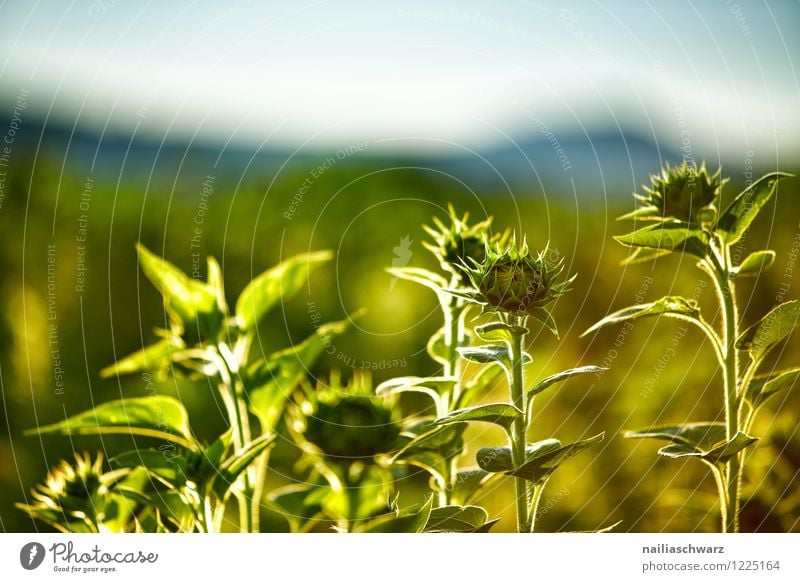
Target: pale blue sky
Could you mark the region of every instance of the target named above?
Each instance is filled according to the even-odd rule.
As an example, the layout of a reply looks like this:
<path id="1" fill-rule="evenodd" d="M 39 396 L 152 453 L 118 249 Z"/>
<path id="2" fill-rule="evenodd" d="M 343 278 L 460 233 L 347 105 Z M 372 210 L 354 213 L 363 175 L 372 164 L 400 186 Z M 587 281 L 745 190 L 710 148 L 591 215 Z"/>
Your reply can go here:
<path id="1" fill-rule="evenodd" d="M 427 144 L 454 142 L 472 147 L 536 133 L 538 120 L 563 133 L 621 126 L 657 133 L 666 141 L 679 144 L 682 133 L 707 152 L 759 148 L 800 154 L 800 3 L 726 1 L 488 2 L 443 1 L 379 2 L 330 1 L 232 2 L 134 2 L 126 0 L 98 0 L 69 2 L 0 2 L 0 98 L 8 104 L 23 87 L 29 89 L 31 109 L 69 122 L 176 139 L 189 137 L 267 143 L 277 147 L 337 144 L 377 139 L 420 138 Z"/>

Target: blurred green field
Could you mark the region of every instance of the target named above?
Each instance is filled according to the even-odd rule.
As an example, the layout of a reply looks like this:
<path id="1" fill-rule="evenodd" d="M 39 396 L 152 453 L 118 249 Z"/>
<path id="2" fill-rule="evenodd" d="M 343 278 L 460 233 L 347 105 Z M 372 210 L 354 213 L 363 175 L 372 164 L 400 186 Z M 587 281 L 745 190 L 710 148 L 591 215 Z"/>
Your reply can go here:
<path id="1" fill-rule="evenodd" d="M 655 443 L 623 440 L 619 431 L 661 423 L 712 420 L 721 409 L 722 385 L 711 350 L 698 332 L 671 321 L 641 321 L 626 333 L 620 327 L 580 339 L 580 333 L 609 311 L 669 293 L 696 294 L 706 309 L 712 309 L 712 291 L 689 258 L 672 257 L 623 269 L 618 265 L 627 252 L 610 238 L 629 227 L 613 219 L 633 206 L 626 191 L 607 201 L 592 192 L 579 193 L 579 200 L 556 191 L 475 192 L 436 173 L 367 161 L 339 163 L 309 181 L 316 164 L 296 164 L 278 176 L 251 171 L 243 181 L 200 172 L 171 175 L 94 175 L 89 187 L 85 176 L 62 169 L 62 159 L 45 155 L 18 160 L 8 177 L 0 221 L 3 243 L 0 247 L 0 385 L 4 407 L 0 420 L 0 529 L 10 532 L 42 530 L 12 504 L 25 500 L 31 486 L 44 478 L 48 467 L 75 451 L 102 449 L 109 456 L 131 444 L 127 438 L 23 436 L 21 431 L 123 396 L 143 396 L 153 390 L 179 397 L 189 409 L 201 438 L 218 434 L 225 417 L 209 385 L 173 380 L 152 387 L 141 377 L 99 380 L 99 369 L 152 341 L 152 329 L 165 323 L 160 297 L 139 272 L 133 243 L 140 241 L 193 275 L 205 276 L 205 254 L 219 258 L 232 298 L 252 277 L 281 259 L 306 250 L 333 249 L 337 259 L 313 275 L 308 289 L 275 311 L 258 336 L 258 350 L 269 353 L 310 334 L 318 320 L 338 320 L 366 307 L 367 312 L 314 370 L 321 375 L 334 368 L 370 368 L 376 383 L 397 375 L 429 375 L 438 369 L 425 353 L 426 338 L 441 325 L 434 295 L 407 282 L 395 281 L 383 270 L 391 265 L 434 266 L 421 227 L 434 215 L 445 217 L 447 201 L 478 219 L 493 214 L 498 228 L 509 226 L 526 235 L 533 249 L 550 243 L 565 258 L 568 272 L 579 274 L 573 291 L 558 301 L 554 312 L 563 336 L 559 341 L 544 332 L 533 337 L 531 374 L 537 377 L 576 365 L 597 364 L 610 366 L 607 373 L 573 380 L 542 396 L 531 437 L 569 440 L 606 430 L 605 444 L 557 471 L 545 495 L 541 531 L 590 530 L 622 520 L 619 531 L 716 531 L 719 521 L 713 479 L 700 462 L 657 459 Z M 797 420 L 800 397 L 796 389 L 775 400 L 759 418 L 755 434 L 771 433 L 757 447 L 745 478 L 744 531 L 800 531 L 800 431 Z M 757 281 L 740 285 L 747 321 L 755 321 L 777 301 L 800 297 L 800 262 L 800 179 L 786 181 L 740 250 L 770 248 L 779 252 L 776 264 Z M 495 531 L 513 530 L 512 485 L 504 481 L 480 499 L 493 517 L 503 517 Z M 269 488 L 287 484 L 295 457 L 291 447 L 279 445 L 273 456 Z M 470 450 L 500 441 L 501 429 L 472 426 L 467 434 Z M 412 504 L 424 493 L 425 478 L 414 475 L 403 484 L 401 503 Z M 779 353 L 785 365 L 800 365 L 797 335 Z M 726 168 L 732 179 L 725 192 L 738 192 L 737 168 Z M 505 397 L 502 384 L 485 401 Z M 286 526 L 274 515 L 268 526 L 278 529 Z M 420 403 L 408 398 L 402 404 L 410 411 Z M 461 464 L 475 464 L 468 454 Z"/>

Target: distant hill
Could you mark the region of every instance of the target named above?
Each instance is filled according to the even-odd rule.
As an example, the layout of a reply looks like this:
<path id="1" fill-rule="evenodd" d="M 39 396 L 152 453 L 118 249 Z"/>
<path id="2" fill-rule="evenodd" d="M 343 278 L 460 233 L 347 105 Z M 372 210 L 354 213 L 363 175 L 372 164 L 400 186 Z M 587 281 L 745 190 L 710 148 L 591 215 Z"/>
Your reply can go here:
<path id="1" fill-rule="evenodd" d="M 46 126 L 26 119 L 16 141 L 25 151 L 55 159 L 70 171 L 130 179 L 150 176 L 168 178 L 177 174 L 213 174 L 218 177 L 238 179 L 242 176 L 268 178 L 280 169 L 311 169 L 331 157 L 339 164 L 354 164 L 381 167 L 401 165 L 425 168 L 440 174 L 442 178 L 464 182 L 471 188 L 488 193 L 501 193 L 509 189 L 519 192 L 532 187 L 559 195 L 575 195 L 583 199 L 597 199 L 633 191 L 666 161 L 680 162 L 680 153 L 637 135 L 610 131 L 584 135 L 535 135 L 515 143 L 491 146 L 474 152 L 455 148 L 433 152 L 397 154 L 377 144 L 367 144 L 366 148 L 351 155 L 334 150 L 306 150 L 294 155 L 287 150 L 269 149 L 239 144 L 225 146 L 204 142 L 189 143 L 171 142 L 160 143 L 146 138 L 97 133 L 50 124 Z"/>

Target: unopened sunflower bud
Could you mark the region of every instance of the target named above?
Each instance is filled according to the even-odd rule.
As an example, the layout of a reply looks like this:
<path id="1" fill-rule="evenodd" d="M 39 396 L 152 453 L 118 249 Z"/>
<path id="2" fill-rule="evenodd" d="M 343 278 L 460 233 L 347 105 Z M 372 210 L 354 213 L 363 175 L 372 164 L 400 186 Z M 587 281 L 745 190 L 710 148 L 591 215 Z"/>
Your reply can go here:
<path id="1" fill-rule="evenodd" d="M 651 186 L 644 189 L 646 196 L 636 196 L 644 205 L 645 212 L 649 210 L 662 219 L 674 219 L 691 223 L 712 223 L 716 217 L 716 209 L 714 204 L 719 196 L 721 188 L 724 183 L 720 178 L 720 171 L 710 176 L 703 164 L 699 169 L 696 165 L 685 163 L 681 166 L 674 167 L 666 166 L 660 174 L 651 177 Z"/>
<path id="2" fill-rule="evenodd" d="M 548 304 L 567 291 L 571 280 L 560 283 L 554 283 L 563 269 L 563 262 L 551 263 L 546 259 L 544 252 L 534 255 L 529 252 L 527 245 L 523 244 L 521 248 L 510 247 L 500 250 L 487 247 L 487 256 L 484 262 L 467 271 L 478 297 L 484 305 L 485 310 L 506 312 L 512 314 L 530 314 Z"/>

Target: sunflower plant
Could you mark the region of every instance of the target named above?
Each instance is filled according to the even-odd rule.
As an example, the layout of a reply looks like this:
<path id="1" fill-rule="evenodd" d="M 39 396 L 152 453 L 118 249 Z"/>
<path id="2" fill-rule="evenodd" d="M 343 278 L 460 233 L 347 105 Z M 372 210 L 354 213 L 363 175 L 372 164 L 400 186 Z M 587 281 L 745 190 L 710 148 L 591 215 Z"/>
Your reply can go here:
<path id="1" fill-rule="evenodd" d="M 142 271 L 163 297 L 166 328 L 156 330 L 157 341 L 105 368 L 100 375 L 105 378 L 141 373 L 163 380 L 170 376 L 185 377 L 215 388 L 224 406 L 228 429 L 211 442 L 200 442 L 191 426 L 189 414 L 182 402 L 171 396 L 154 393 L 144 397 L 132 397 L 99 404 L 92 409 L 29 431 L 42 435 L 126 434 L 137 438 L 135 449 L 121 452 L 110 459 L 111 472 L 101 471 L 101 462 L 79 457 L 74 467 L 63 462 L 33 494 L 35 503 L 21 507 L 29 514 L 65 531 L 221 531 L 228 503 L 235 498 L 239 509 L 238 528 L 240 532 L 257 532 L 267 470 L 268 454 L 290 395 L 331 340 L 348 328 L 346 321 L 320 325 L 310 337 L 289 348 L 263 357 L 250 354 L 260 324 L 272 309 L 298 292 L 313 271 L 333 258 L 329 251 L 313 252 L 289 258 L 253 279 L 240 293 L 233 309 L 229 311 L 220 264 L 209 256 L 207 280 L 192 279 L 174 265 L 139 245 L 137 249 Z"/>
<path id="2" fill-rule="evenodd" d="M 777 253 L 766 249 L 753 252 L 739 262 L 734 261 L 733 249 L 742 242 L 753 222 L 775 193 L 780 182 L 791 175 L 780 172 L 767 174 L 740 192 L 721 210 L 721 193 L 725 183 L 720 171 L 710 174 L 705 167 L 683 162 L 681 166 L 666 166 L 636 198 L 640 206 L 622 218 L 653 223 L 615 239 L 633 251 L 624 264 L 650 260 L 675 253 L 696 259 L 696 265 L 711 281 L 716 292 L 719 326 L 704 316 L 695 300 L 678 295 L 665 296 L 656 301 L 631 306 L 606 316 L 587 330 L 586 334 L 623 322 L 648 317 L 667 317 L 681 320 L 696 326 L 710 342 L 722 373 L 721 410 L 725 421 L 699 422 L 634 430 L 626 433 L 627 438 L 659 439 L 670 443 L 659 450 L 659 455 L 670 458 L 697 458 L 708 466 L 716 480 L 721 511 L 721 531 L 738 532 L 742 481 L 749 450 L 759 440 L 752 433 L 754 419 L 766 401 L 795 382 L 800 375 L 799 368 L 763 370 L 766 357 L 800 322 L 800 301 L 789 301 L 776 306 L 754 324 L 746 326 L 741 314 L 735 286 L 741 278 L 756 277 L 773 264 Z"/>

